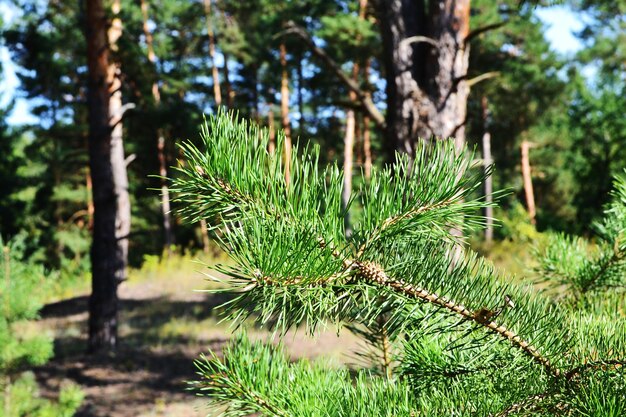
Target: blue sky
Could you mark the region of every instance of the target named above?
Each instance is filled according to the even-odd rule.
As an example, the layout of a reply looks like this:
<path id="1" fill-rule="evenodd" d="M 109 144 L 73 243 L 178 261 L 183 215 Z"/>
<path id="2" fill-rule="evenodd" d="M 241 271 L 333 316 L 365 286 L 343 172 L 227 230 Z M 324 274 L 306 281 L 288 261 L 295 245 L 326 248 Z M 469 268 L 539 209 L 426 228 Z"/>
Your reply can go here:
<path id="1" fill-rule="evenodd" d="M 562 54 L 567 55 L 574 53 L 582 47 L 582 43 L 577 39 L 574 33 L 581 30 L 584 24 L 577 15 L 564 6 L 556 6 L 549 8 L 541 8 L 536 11 L 537 15 L 548 27 L 545 35 L 554 50 Z M 5 47 L 0 46 L 0 60 L 4 73 L 0 87 L 0 106 L 6 105 L 16 94 L 19 87 L 19 81 L 15 73 L 15 68 L 10 59 L 9 53 Z M 25 99 L 17 97 L 14 110 L 6 121 L 11 125 L 37 122 L 37 119 L 30 114 L 28 103 Z M 16 18 L 17 13 L 14 7 L 7 2 L 0 0 L 0 13 L 6 22 Z"/>

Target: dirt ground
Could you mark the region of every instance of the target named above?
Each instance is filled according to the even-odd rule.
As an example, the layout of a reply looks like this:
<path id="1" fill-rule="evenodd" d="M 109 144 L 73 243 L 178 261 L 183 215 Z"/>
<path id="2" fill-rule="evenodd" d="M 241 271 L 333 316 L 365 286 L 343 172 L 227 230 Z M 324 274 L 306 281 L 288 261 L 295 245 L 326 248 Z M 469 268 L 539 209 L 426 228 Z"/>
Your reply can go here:
<path id="1" fill-rule="evenodd" d="M 224 296 L 194 291 L 205 283 L 199 273 L 178 273 L 174 278 L 157 274 L 136 280 L 131 279 L 120 287 L 121 308 L 119 349 L 113 354 L 94 356 L 85 354 L 87 322 L 87 294 L 46 305 L 42 311 L 39 326 L 55 336 L 55 357 L 51 362 L 35 371 L 45 396 L 53 396 L 62 384 L 73 382 L 81 386 L 87 396 L 77 415 L 81 417 L 136 417 L 171 416 L 198 417 L 212 414 L 207 400 L 188 391 L 186 382 L 195 379 L 193 361 L 201 353 L 210 350 L 219 352 L 232 336 L 232 330 L 227 324 L 219 323 L 215 308 L 225 300 Z M 357 346 L 358 340 L 350 333 L 342 331 L 339 338 L 334 330 L 327 330 L 314 339 L 297 330 L 284 339 L 285 346 L 292 358 L 313 358 L 323 355 L 342 362 L 352 362 L 351 352 Z M 268 333 L 253 327 L 247 331 L 251 338 L 269 339 Z"/>

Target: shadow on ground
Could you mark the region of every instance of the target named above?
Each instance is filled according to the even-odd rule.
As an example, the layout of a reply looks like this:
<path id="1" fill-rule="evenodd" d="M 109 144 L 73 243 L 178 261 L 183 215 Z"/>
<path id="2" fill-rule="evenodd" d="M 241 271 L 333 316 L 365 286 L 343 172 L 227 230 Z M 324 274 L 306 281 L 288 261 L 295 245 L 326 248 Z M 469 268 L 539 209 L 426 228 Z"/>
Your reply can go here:
<path id="1" fill-rule="evenodd" d="M 114 354 L 85 355 L 88 306 L 88 296 L 78 297 L 47 305 L 41 310 L 42 324 L 55 333 L 55 356 L 52 361 L 36 370 L 44 395 L 56 392 L 59 386 L 70 381 L 80 385 L 86 393 L 86 401 L 76 416 L 89 417 L 135 417 L 149 412 L 150 416 L 165 415 L 198 416 L 206 414 L 206 410 L 196 410 L 202 402 L 195 398 L 186 382 L 195 378 L 194 359 L 209 349 L 219 353 L 231 334 L 215 325 L 216 307 L 228 300 L 226 295 L 212 294 L 189 301 L 170 299 L 164 296 L 155 298 L 123 299 L 120 303 L 120 346 Z M 173 414 L 168 410 L 169 404 L 178 402 L 189 405 L 190 409 L 182 409 Z"/>

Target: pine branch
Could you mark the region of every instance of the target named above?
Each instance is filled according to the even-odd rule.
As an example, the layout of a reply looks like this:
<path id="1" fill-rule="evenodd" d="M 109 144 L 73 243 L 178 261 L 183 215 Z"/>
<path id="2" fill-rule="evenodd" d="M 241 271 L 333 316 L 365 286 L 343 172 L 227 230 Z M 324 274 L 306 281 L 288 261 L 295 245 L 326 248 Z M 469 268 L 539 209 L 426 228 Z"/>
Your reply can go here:
<path id="1" fill-rule="evenodd" d="M 327 321 L 363 326 L 379 348 L 384 375 L 391 369 L 391 343 L 405 336 L 428 332 L 440 339 L 451 339 L 446 351 L 487 351 L 463 358 L 514 359 L 506 368 L 473 366 L 454 360 L 444 363 L 432 377 L 455 381 L 455 391 L 490 375 L 502 382 L 490 384 L 500 400 L 480 406 L 486 416 L 524 398 L 528 392 L 537 392 L 557 385 L 572 391 L 580 378 L 571 377 L 605 369 L 581 364 L 615 362 L 622 356 L 623 336 L 603 342 L 611 331 L 619 333 L 620 324 L 579 320 L 569 317 L 548 299 L 499 275 L 492 266 L 468 251 L 457 262 L 451 263 L 448 250 L 457 243 L 449 235 L 449 226 L 481 227 L 483 219 L 472 212 L 486 204 L 472 197 L 483 177 L 482 171 L 470 175 L 472 157 L 451 151 L 451 144 L 437 142 L 418 150 L 412 169 L 403 158 L 392 169 L 377 171 L 350 200 L 360 208 L 352 237 L 346 238 L 343 232 L 344 209 L 340 201 L 342 177 L 336 165 L 320 171 L 316 149 L 311 157 L 293 151 L 291 185 L 287 189 L 281 166 L 282 154 L 269 155 L 265 133 L 224 115 L 209 119 L 203 133 L 206 150 L 200 151 L 188 144 L 184 149 L 188 164 L 174 181 L 187 218 L 208 218 L 220 246 L 229 252 L 235 266 L 218 269 L 226 275 L 226 290 L 237 294 L 226 306 L 228 317 L 238 322 L 253 314 L 256 322 L 282 331 L 304 323 L 310 331 Z M 272 395 L 260 387 L 250 386 L 247 401 L 258 408 L 266 403 L 289 414 L 278 392 Z M 506 372 L 533 372 L 534 379 L 511 394 L 500 390 Z M 450 411 L 450 399 L 441 391 L 432 407 L 421 405 L 420 410 Z M 336 395 L 328 406 L 338 411 L 346 400 Z M 401 376 L 412 369 L 419 374 L 419 368 L 399 368 Z M 607 225 L 614 237 L 620 225 Z M 425 366 L 426 355 L 415 366 Z M 243 389 L 235 384 L 231 392 Z M 236 372 L 249 372 L 237 366 Z"/>
<path id="2" fill-rule="evenodd" d="M 497 22 L 493 23 L 471 30 L 464 40 L 464 44 L 465 46 L 475 38 L 482 34 L 492 30 L 494 30 L 506 25 L 507 21 Z"/>
<path id="3" fill-rule="evenodd" d="M 619 237 L 615 239 L 610 257 L 604 256 L 599 259 L 595 265 L 597 271 L 587 280 L 583 284 L 580 289 L 583 295 L 600 285 L 603 277 L 611 267 L 618 265 L 626 256 L 626 251 L 620 250 L 620 242 Z"/>
<path id="4" fill-rule="evenodd" d="M 473 312 L 462 305 L 421 288 L 407 283 L 400 280 L 391 279 L 380 266 L 372 263 L 362 262 L 357 261 L 353 264 L 358 273 L 359 278 L 375 283 L 381 286 L 390 288 L 394 291 L 405 295 L 411 298 L 418 299 L 445 309 L 461 316 L 466 319 L 486 328 L 504 338 L 510 341 L 513 346 L 517 347 L 523 351 L 535 361 L 544 367 L 548 373 L 558 377 L 561 371 L 553 366 L 548 358 L 544 357 L 535 346 L 525 340 L 519 335 L 494 321 L 490 319 L 491 312 L 485 312 L 481 310 Z"/>
<path id="5" fill-rule="evenodd" d="M 571 369 L 565 375 L 566 380 L 572 380 L 576 376 L 586 371 L 591 370 L 612 368 L 617 369 L 626 366 L 626 359 L 618 359 L 614 360 L 605 360 L 589 362 Z"/>
<path id="6" fill-rule="evenodd" d="M 355 309 L 371 308 L 359 304 L 356 292 L 350 296 L 355 279 L 369 285 L 384 287 L 413 301 L 421 301 L 442 308 L 490 331 L 525 352 L 553 375 L 559 372 L 535 345 L 513 330 L 491 319 L 479 306 L 469 310 L 459 302 L 413 282 L 416 269 L 406 262 L 422 262 L 419 268 L 425 272 L 442 274 L 428 278 L 435 288 L 451 278 L 448 255 L 441 248 L 441 237 L 449 235 L 448 228 L 463 219 L 465 224 L 480 224 L 480 220 L 468 214 L 470 210 L 484 206 L 480 201 L 469 199 L 470 193 L 479 186 L 483 171 L 469 178 L 459 174 L 469 169 L 472 158 L 454 151 L 452 143 L 436 143 L 417 152 L 411 176 L 407 176 L 408 160 L 400 160 L 396 168 L 376 173 L 362 190 L 364 214 L 362 221 L 355 225 L 355 242 L 361 242 L 356 258 L 349 257 L 349 244 L 343 236 L 343 209 L 340 201 L 341 175 L 334 166 L 324 175 L 318 175 L 317 156 L 307 162 L 297 155 L 292 161 L 294 179 L 292 188 L 286 189 L 280 166 L 281 154 L 268 155 L 264 135 L 230 117 L 218 115 L 203 129 L 206 151 L 201 153 L 192 146 L 184 147 L 190 168 L 181 171 L 191 179 L 175 179 L 176 188 L 190 206 L 188 212 L 212 217 L 214 225 L 222 231 L 218 240 L 244 269 L 227 273 L 238 281 L 240 296 L 230 304 L 234 308 L 248 304 L 261 313 L 261 320 L 266 322 L 278 311 L 281 324 L 289 326 L 305 321 L 315 323 L 331 315 L 343 314 L 338 299 L 341 293 Z M 479 274 L 470 263 L 455 269 L 459 287 L 447 288 L 463 298 L 470 296 L 485 302 L 509 288 L 490 284 L 491 276 L 468 282 L 472 274 Z M 538 305 L 524 320 L 530 331 L 542 313 Z M 396 263 L 403 278 L 395 278 L 382 267 L 382 263 Z M 194 213 L 198 197 L 205 201 Z M 322 201 L 332 211 L 320 211 Z M 376 245 L 366 244 L 373 235 Z M 323 298 L 314 300 L 313 293 Z M 469 285 L 480 285 L 475 290 Z"/>
<path id="7" fill-rule="evenodd" d="M 553 398 L 554 393 L 542 393 L 532 395 L 522 401 L 513 404 L 508 407 L 495 415 L 495 417 L 505 417 L 514 415 L 520 412 L 531 412 L 536 411 L 541 408 L 543 402 Z M 565 406 L 558 403 L 556 407 L 561 409 Z"/>
<path id="8" fill-rule="evenodd" d="M 282 353 L 280 348 L 250 341 L 244 336 L 238 338 L 225 348 L 222 360 L 213 355 L 210 359 L 204 358 L 196 363 L 200 380 L 192 383 L 192 388 L 202 395 L 208 395 L 214 402 L 229 404 L 222 416 L 236 417 L 258 413 L 270 416 L 291 416 L 324 415 L 330 417 L 386 417 L 390 416 L 411 417 L 416 407 L 410 395 L 410 387 L 401 381 L 389 384 L 383 378 L 370 376 L 363 371 L 351 376 L 346 368 L 333 369 L 303 360 L 291 363 Z"/>
<path id="9" fill-rule="evenodd" d="M 564 296 L 575 300 L 574 306 L 589 299 L 592 292 L 626 286 L 626 205 L 626 180 L 618 176 L 614 181 L 613 198 L 606 211 L 605 217 L 602 222 L 595 225 L 599 242 L 597 248 L 596 254 L 590 255 L 590 244 L 581 238 L 568 236 L 563 234 L 549 235 L 549 240 L 545 250 L 537 250 L 537 256 L 539 260 L 539 266 L 536 271 L 542 280 L 551 284 L 553 288 L 563 286 L 567 287 L 568 291 Z"/>
<path id="10" fill-rule="evenodd" d="M 385 231 L 397 224 L 403 221 L 409 221 L 423 214 L 431 211 L 435 211 L 441 208 L 447 208 L 459 201 L 450 199 L 449 200 L 441 201 L 436 203 L 415 208 L 404 213 L 392 216 L 384 220 L 381 224 L 371 231 L 369 236 L 366 241 L 362 243 L 357 252 L 356 257 L 361 258 L 368 247 L 374 245 L 377 241 L 383 237 Z"/>

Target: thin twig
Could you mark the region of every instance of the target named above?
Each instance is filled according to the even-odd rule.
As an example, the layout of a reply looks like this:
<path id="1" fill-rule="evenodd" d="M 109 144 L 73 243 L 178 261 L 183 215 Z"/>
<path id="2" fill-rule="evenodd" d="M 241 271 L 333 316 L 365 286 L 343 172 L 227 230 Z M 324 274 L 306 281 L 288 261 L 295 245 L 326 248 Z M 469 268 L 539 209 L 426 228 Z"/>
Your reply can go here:
<path id="1" fill-rule="evenodd" d="M 389 277 L 381 267 L 373 263 L 355 261 L 355 269 L 359 272 L 359 277 L 382 286 L 390 288 L 396 292 L 401 293 L 415 299 L 419 299 L 446 309 L 462 316 L 467 319 L 479 324 L 508 340 L 527 354 L 535 361 L 541 365 L 551 374 L 555 376 L 560 376 L 560 369 L 553 367 L 549 360 L 540 353 L 537 348 L 511 330 L 502 325 L 490 320 L 483 315 L 471 311 L 464 306 L 446 298 L 400 280 L 395 280 Z"/>
<path id="2" fill-rule="evenodd" d="M 622 359 L 615 359 L 617 360 L 596 361 L 587 363 L 576 367 L 572 369 L 565 374 L 565 379 L 570 380 L 575 376 L 587 370 L 592 369 L 600 368 L 609 366 L 617 368 L 622 367 L 626 364 L 626 360 Z"/>
<path id="3" fill-rule="evenodd" d="M 290 21 L 285 25 L 286 29 L 280 35 L 293 34 L 301 38 L 314 54 L 323 61 L 326 66 L 352 91 L 356 94 L 364 109 L 371 118 L 380 128 L 385 129 L 386 125 L 385 119 L 383 115 L 374 104 L 369 93 L 361 89 L 357 83 L 343 71 L 339 65 L 323 50 L 317 46 L 308 33 L 301 27 Z"/>
<path id="4" fill-rule="evenodd" d="M 453 201 L 452 199 L 448 199 L 435 204 L 422 206 L 400 215 L 392 216 L 384 220 L 381 225 L 373 230 L 370 236 L 359 248 L 356 255 L 356 258 L 360 258 L 363 254 L 367 247 L 377 240 L 387 228 L 403 220 L 408 220 L 426 212 L 436 210 L 436 209 L 450 205 Z"/>

